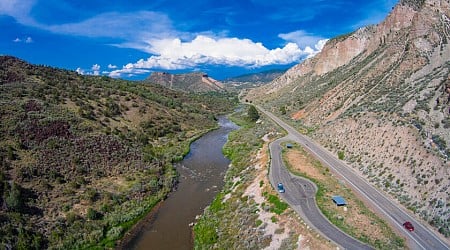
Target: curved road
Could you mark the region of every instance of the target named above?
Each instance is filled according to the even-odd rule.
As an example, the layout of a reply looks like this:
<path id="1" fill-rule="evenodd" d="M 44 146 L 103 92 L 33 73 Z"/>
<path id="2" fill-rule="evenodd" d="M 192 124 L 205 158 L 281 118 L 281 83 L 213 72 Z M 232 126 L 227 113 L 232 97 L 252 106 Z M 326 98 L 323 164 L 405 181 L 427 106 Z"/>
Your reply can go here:
<path id="1" fill-rule="evenodd" d="M 412 216 L 398 204 L 387 197 L 354 172 L 352 168 L 343 162 L 339 160 L 332 154 L 305 135 L 303 135 L 271 113 L 257 106 L 257 108 L 289 133 L 287 138 L 298 143 L 307 149 L 321 161 L 324 165 L 328 167 L 344 180 L 357 192 L 376 210 L 394 227 L 398 229 L 407 240 L 408 246 L 412 249 L 450 249 L 449 245 L 441 239 L 431 230 L 422 224 Z M 282 166 L 282 162 L 280 158 L 280 148 L 279 143 L 277 151 L 277 143 L 272 143 L 271 148 L 271 154 L 272 160 L 269 178 L 274 186 L 280 181 L 285 185 L 286 193 L 281 196 L 297 211 L 305 218 L 306 212 L 303 208 L 310 205 L 312 201 L 309 198 L 305 205 L 299 206 L 303 204 L 299 198 L 304 198 L 299 191 L 298 179 L 293 178 Z M 318 229 L 330 239 L 345 248 L 352 249 L 362 249 L 360 247 L 338 241 L 332 238 L 336 232 L 322 231 L 322 228 L 315 225 L 312 217 L 308 217 L 307 220 L 312 225 Z M 414 232 L 410 232 L 404 229 L 402 225 L 405 221 L 409 221 L 413 224 L 415 228 Z M 288 193 L 295 192 L 291 195 Z M 289 203 L 292 199 L 293 203 Z"/>
<path id="2" fill-rule="evenodd" d="M 300 214 L 305 221 L 324 236 L 338 245 L 345 249 L 372 249 L 372 248 L 346 234 L 329 222 L 320 211 L 316 203 L 315 197 L 317 190 L 316 185 L 307 179 L 290 174 L 288 170 L 283 166 L 281 154 L 282 148 L 280 143 L 284 141 L 291 141 L 294 139 L 289 136 L 274 141 L 270 144 L 271 164 L 269 179 L 274 187 L 280 182 L 283 183 L 286 192 L 280 194 L 281 196 L 296 212 Z"/>

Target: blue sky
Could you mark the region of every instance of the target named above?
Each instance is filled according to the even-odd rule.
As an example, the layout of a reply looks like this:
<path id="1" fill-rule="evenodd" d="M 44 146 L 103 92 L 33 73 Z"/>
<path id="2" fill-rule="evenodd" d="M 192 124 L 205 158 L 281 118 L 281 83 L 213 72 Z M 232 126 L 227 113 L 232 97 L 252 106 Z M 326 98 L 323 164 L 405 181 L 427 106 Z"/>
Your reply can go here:
<path id="1" fill-rule="evenodd" d="M 355 30 L 360 27 L 378 23 L 385 18 L 397 1 L 391 0 L 375 0 L 371 1 L 351 0 L 336 0 L 332 1 L 318 0 L 285 0 L 281 1 L 267 0 L 184 0 L 180 1 L 154 0 L 150 1 L 130 0 L 104 0 L 82 1 L 48 0 L 0 0 L 0 54 L 16 56 L 35 64 L 41 64 L 78 71 L 83 74 L 97 74 L 130 79 L 143 79 L 154 71 L 181 72 L 202 71 L 217 79 L 274 68 L 287 68 L 320 51 L 326 39 Z"/>

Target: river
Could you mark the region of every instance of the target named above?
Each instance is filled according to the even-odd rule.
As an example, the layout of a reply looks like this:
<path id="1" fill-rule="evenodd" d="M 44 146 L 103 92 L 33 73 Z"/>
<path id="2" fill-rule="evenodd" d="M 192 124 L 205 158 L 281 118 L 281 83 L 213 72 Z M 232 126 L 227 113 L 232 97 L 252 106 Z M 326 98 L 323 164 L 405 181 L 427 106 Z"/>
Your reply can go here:
<path id="1" fill-rule="evenodd" d="M 190 149 L 190 153 L 179 163 L 175 166 L 180 175 L 178 187 L 176 191 L 171 193 L 162 205 L 153 218 L 129 245 L 131 249 L 142 250 L 157 250 L 161 249 L 168 250 L 174 249 L 178 250 L 187 249 L 193 249 L 192 232 L 189 224 L 194 222 L 196 216 L 202 214 L 204 208 L 211 203 L 216 194 L 220 191 L 224 184 L 224 176 L 230 162 L 222 153 L 222 149 L 227 140 L 228 134 L 239 127 L 224 117 L 219 117 L 219 121 L 220 128 L 206 134 L 191 144 Z"/>

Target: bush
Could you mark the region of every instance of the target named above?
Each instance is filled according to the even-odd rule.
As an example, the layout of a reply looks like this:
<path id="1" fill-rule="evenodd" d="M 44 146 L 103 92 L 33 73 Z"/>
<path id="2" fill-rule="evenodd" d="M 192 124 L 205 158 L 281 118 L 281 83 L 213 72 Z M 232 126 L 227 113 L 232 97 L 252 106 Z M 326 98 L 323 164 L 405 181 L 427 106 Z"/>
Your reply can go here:
<path id="1" fill-rule="evenodd" d="M 258 120 L 260 116 L 256 108 L 252 105 L 250 105 L 248 109 L 248 110 L 247 114 L 250 121 L 256 121 Z"/>
<path id="2" fill-rule="evenodd" d="M 288 204 L 284 202 L 281 201 L 277 196 L 273 195 L 269 195 L 268 200 L 273 206 L 271 209 L 271 211 L 279 215 L 285 211 L 288 207 Z"/>
<path id="3" fill-rule="evenodd" d="M 281 114 L 284 115 L 287 113 L 286 108 L 285 106 L 281 106 L 280 109 Z"/>
<path id="4" fill-rule="evenodd" d="M 16 156 L 14 148 L 10 146 L 8 146 L 7 151 L 7 158 L 11 161 L 16 160 Z"/>
<path id="5" fill-rule="evenodd" d="M 212 220 L 207 220 L 203 218 L 197 222 L 194 228 L 196 235 L 195 242 L 196 240 L 196 245 L 205 246 L 212 246 L 218 241 L 218 237 L 216 229 L 217 226 L 216 221 Z"/>
<path id="6" fill-rule="evenodd" d="M 88 208 L 87 213 L 87 215 L 86 215 L 88 219 L 95 220 L 96 216 L 96 213 L 94 209 L 90 208 Z"/>
<path id="7" fill-rule="evenodd" d="M 343 151 L 339 151 L 338 154 L 339 161 L 340 160 L 344 160 L 345 156 L 345 155 Z"/>
<path id="8" fill-rule="evenodd" d="M 107 233 L 107 238 L 111 240 L 119 239 L 121 236 L 123 232 L 123 228 L 120 226 L 116 226 L 118 227 L 114 227 L 110 229 Z"/>
<path id="9" fill-rule="evenodd" d="M 77 215 L 75 213 L 71 212 L 70 212 L 66 214 L 66 219 L 67 223 L 71 224 L 77 220 Z"/>
<path id="10" fill-rule="evenodd" d="M 22 208 L 24 204 L 23 200 L 22 195 L 21 189 L 19 185 L 15 183 L 13 183 L 10 189 L 10 190 L 9 194 L 8 192 L 5 193 L 5 197 L 4 199 L 6 204 L 8 208 L 9 209 L 13 211 L 20 211 Z"/>

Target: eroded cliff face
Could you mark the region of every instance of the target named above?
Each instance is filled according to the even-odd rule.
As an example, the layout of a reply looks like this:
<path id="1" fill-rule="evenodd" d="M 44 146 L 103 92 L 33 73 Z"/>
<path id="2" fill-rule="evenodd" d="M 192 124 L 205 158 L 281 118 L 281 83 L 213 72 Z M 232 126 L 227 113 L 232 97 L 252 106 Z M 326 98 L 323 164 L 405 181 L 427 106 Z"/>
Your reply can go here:
<path id="1" fill-rule="evenodd" d="M 348 63 L 357 56 L 364 52 L 366 56 L 371 54 L 375 50 L 382 44 L 398 38 L 392 34 L 412 25 L 413 16 L 417 14 L 410 6 L 398 5 L 380 25 L 364 27 L 350 34 L 343 35 L 339 37 L 331 39 L 327 42 L 321 51 L 315 57 L 306 59 L 305 61 L 289 69 L 285 74 L 274 80 L 271 84 L 250 92 L 248 98 L 257 98 L 262 95 L 274 93 L 285 86 L 294 82 L 300 77 L 309 75 L 314 76 L 320 76 L 332 71 Z"/>
<path id="2" fill-rule="evenodd" d="M 343 151 L 346 160 L 362 175 L 415 212 L 446 236 L 450 236 L 448 217 L 450 213 L 450 199 L 448 191 L 450 187 L 450 164 L 447 160 L 450 156 L 450 89 L 450 45 L 450 0 L 403 0 L 398 4 L 384 21 L 377 25 L 359 29 L 353 33 L 329 40 L 319 54 L 292 68 L 269 85 L 250 91 L 245 98 L 260 104 L 282 116 L 299 126 L 314 131 L 309 134 L 333 152 Z"/>

